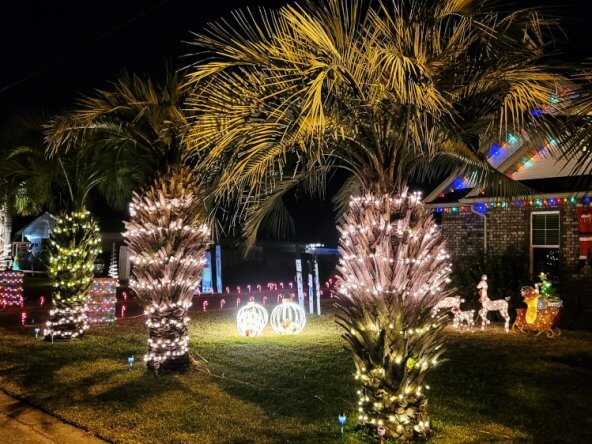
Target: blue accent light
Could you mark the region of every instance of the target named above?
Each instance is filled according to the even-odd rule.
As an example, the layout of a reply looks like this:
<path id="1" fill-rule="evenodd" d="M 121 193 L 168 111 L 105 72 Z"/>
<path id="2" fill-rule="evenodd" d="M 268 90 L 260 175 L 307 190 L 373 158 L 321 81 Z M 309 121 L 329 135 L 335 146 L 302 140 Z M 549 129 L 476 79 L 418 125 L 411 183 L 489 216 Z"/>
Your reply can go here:
<path id="1" fill-rule="evenodd" d="M 442 207 L 438 207 L 437 210 L 437 212 L 442 213 L 443 212 L 443 208 Z"/>
<path id="2" fill-rule="evenodd" d="M 588 204 L 589 202 L 590 204 L 590 198 L 591 197 L 587 196 L 584 198 L 584 202 Z"/>
<path id="3" fill-rule="evenodd" d="M 490 157 L 494 157 L 501 153 L 502 151 L 501 146 L 496 144 L 493 144 L 490 149 L 488 155 Z"/>
<path id="4" fill-rule="evenodd" d="M 487 206 L 482 202 L 475 204 L 473 208 L 475 209 L 474 210 L 480 213 L 486 213 L 487 211 Z"/>
<path id="5" fill-rule="evenodd" d="M 541 117 L 543 115 L 543 111 L 540 109 L 534 109 L 531 111 L 531 115 L 535 117 Z"/>

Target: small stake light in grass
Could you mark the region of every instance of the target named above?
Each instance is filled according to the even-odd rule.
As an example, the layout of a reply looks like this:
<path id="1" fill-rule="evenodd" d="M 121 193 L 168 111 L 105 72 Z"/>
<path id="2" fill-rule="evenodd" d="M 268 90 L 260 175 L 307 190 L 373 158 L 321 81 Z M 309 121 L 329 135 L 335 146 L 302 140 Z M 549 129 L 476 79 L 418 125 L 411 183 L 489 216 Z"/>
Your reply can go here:
<path id="1" fill-rule="evenodd" d="M 39 334 L 40 330 L 39 326 L 38 328 L 37 326 L 34 330 L 35 336 L 35 338 L 37 338 Z"/>
<path id="2" fill-rule="evenodd" d="M 277 333 L 286 334 L 297 334 L 301 332 L 306 323 L 306 318 L 304 310 L 299 305 L 295 303 L 289 298 L 285 298 L 282 303 L 274 308 L 271 314 L 271 323 L 272 327 Z"/>
<path id="3" fill-rule="evenodd" d="M 263 306 L 252 301 L 249 301 L 247 305 L 241 308 L 237 314 L 237 328 L 240 334 L 247 337 L 256 336 L 260 336 L 264 328 L 268 321 L 268 312 Z"/>
<path id="4" fill-rule="evenodd" d="M 133 355 L 133 354 L 129 357 L 128 358 L 129 370 L 130 372 L 133 368 L 133 366 L 135 359 Z"/>
<path id="5" fill-rule="evenodd" d="M 345 413 L 341 413 L 338 417 L 338 421 L 340 428 L 341 433 L 343 434 L 345 422 L 347 417 L 346 417 Z"/>

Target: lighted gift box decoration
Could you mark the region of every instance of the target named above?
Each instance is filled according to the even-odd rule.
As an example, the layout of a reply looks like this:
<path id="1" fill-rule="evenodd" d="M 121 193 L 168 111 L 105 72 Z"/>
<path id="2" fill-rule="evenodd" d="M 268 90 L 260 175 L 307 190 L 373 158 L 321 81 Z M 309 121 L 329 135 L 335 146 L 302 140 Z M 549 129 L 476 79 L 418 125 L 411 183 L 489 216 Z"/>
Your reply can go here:
<path id="1" fill-rule="evenodd" d="M 107 278 L 94 278 L 91 287 L 86 305 L 87 320 L 89 324 L 106 323 L 110 323 L 114 322 L 117 302 L 116 291 L 118 282 L 117 279 Z"/>
<path id="2" fill-rule="evenodd" d="M 0 272 L 0 307 L 15 306 L 24 306 L 23 291 L 23 273 L 19 271 L 13 271 L 9 270 Z"/>
<path id="3" fill-rule="evenodd" d="M 260 336 L 262 333 L 264 328 L 268 321 L 268 312 L 263 306 L 252 301 L 251 300 L 248 304 L 240 309 L 237 314 L 237 328 L 240 334 L 247 337 L 256 336 Z"/>
<path id="4" fill-rule="evenodd" d="M 276 306 L 271 313 L 271 324 L 274 331 L 283 334 L 297 334 L 301 332 L 306 323 L 306 318 L 304 310 L 299 305 L 295 303 L 289 298 L 285 298 L 280 305 Z"/>

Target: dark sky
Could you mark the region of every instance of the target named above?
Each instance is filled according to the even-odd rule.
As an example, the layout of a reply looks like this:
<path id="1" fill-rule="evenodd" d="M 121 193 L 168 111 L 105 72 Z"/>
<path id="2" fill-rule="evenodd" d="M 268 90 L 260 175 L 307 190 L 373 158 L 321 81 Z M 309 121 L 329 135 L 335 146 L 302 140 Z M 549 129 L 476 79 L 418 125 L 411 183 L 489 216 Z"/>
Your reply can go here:
<path id="1" fill-rule="evenodd" d="M 164 0 L 94 0 L 61 0 L 41 1 L 13 0 L 2 4 L 0 11 L 0 121 L 23 110 L 43 110 L 50 114 L 61 109 L 68 109 L 80 93 L 90 93 L 94 88 L 103 87 L 125 70 L 147 73 L 157 77 L 161 74 L 165 61 L 172 61 L 177 67 L 183 64 L 178 57 L 192 51 L 192 47 L 182 42 L 191 38 L 190 31 L 199 31 L 207 22 L 228 14 L 234 8 L 250 6 L 280 6 L 285 0 Z M 540 6 L 562 18 L 566 41 L 560 44 L 563 59 L 578 63 L 592 56 L 592 0 L 516 0 L 512 2 L 501 2 L 511 7 Z M 322 233 L 334 225 L 328 205 L 314 204 L 300 205 L 298 210 L 310 224 L 302 227 L 304 237 L 313 241 L 319 229 Z"/>
<path id="2" fill-rule="evenodd" d="M 43 1 L 13 0 L 7 5 L 4 1 L 1 9 L 0 42 L 2 53 L 0 76 L 0 117 L 11 113 L 18 108 L 43 108 L 50 112 L 57 107 L 68 106 L 76 95 L 103 86 L 125 69 L 158 74 L 166 60 L 176 60 L 193 49 L 182 41 L 189 39 L 191 30 L 196 31 L 209 21 L 220 17 L 239 7 L 262 5 L 270 6 L 285 3 L 280 0 L 177 0 L 159 1 L 155 0 Z M 552 10 L 557 15 L 563 17 L 563 26 L 569 41 L 562 45 L 565 59 L 579 61 L 592 55 L 592 40 L 589 35 L 592 24 L 592 2 L 588 0 L 515 0 L 515 6 L 537 5 Z"/>

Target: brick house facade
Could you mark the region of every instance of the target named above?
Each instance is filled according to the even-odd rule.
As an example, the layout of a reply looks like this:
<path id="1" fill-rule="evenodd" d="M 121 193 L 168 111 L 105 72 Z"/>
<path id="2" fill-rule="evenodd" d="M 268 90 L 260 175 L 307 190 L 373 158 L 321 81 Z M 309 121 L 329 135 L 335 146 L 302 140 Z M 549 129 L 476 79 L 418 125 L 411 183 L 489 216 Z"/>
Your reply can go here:
<path id="1" fill-rule="evenodd" d="M 542 270 L 535 270 L 533 264 L 533 248 L 531 244 L 532 213 L 559 213 L 559 260 L 558 289 L 574 308 L 592 311 L 592 266 L 580 260 L 579 237 L 576 205 L 565 204 L 552 207 L 499 207 L 487 208 L 486 213 L 480 214 L 464 207 L 464 211 L 442 211 L 441 216 L 441 227 L 448 251 L 454 261 L 465 257 L 477 255 L 485 251 L 492 255 L 516 255 L 531 259 L 530 268 L 532 277 Z"/>

